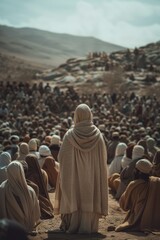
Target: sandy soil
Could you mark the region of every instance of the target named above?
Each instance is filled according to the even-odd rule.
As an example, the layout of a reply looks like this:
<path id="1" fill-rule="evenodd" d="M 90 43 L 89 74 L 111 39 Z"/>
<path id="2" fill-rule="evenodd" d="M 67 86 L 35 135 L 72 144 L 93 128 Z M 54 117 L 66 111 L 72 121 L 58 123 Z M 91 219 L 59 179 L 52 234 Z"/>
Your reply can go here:
<path id="1" fill-rule="evenodd" d="M 100 219 L 99 228 L 99 233 L 90 235 L 82 234 L 67 234 L 55 232 L 53 234 L 52 230 L 56 230 L 59 229 L 60 221 L 60 216 L 55 216 L 53 219 L 49 220 L 44 220 L 39 224 L 37 228 L 37 232 L 38 232 L 36 236 L 30 236 L 29 239 L 32 240 L 40 240 L 44 239 L 47 240 L 57 239 L 66 240 L 70 239 L 81 240 L 81 239 L 86 240 L 90 239 L 97 240 L 103 239 L 106 240 L 115 240 L 135 240 L 139 239 L 144 240 L 144 239 L 149 240 L 159 240 L 160 238 L 160 233 L 155 233 L 157 234 L 151 233 L 147 234 L 143 233 L 132 232 L 128 233 L 122 232 L 116 232 L 114 231 L 114 227 L 118 226 L 123 220 L 125 216 L 125 212 L 123 212 L 120 208 L 118 203 L 114 198 L 112 194 L 110 192 L 109 197 L 109 215 L 105 218 Z M 50 193 L 50 196 L 53 203 L 54 201 L 54 193 Z"/>

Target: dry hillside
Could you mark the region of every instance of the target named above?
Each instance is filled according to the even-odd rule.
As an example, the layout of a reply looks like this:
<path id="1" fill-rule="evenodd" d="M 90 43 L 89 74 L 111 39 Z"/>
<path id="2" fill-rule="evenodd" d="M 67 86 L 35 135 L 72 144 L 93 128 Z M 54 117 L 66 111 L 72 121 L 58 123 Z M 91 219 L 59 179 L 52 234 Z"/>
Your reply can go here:
<path id="1" fill-rule="evenodd" d="M 98 39 L 91 37 L 83 37 L 66 34 L 61 34 L 29 28 L 16 28 L 4 26 L 0 26 L 0 51 L 2 52 L 11 54 L 15 56 L 20 57 L 29 61 L 39 63 L 43 65 L 55 66 L 61 63 L 69 58 L 76 57 L 80 57 L 85 56 L 88 52 L 99 51 L 104 51 L 109 53 L 120 50 L 124 49 L 123 47 L 102 41 Z"/>

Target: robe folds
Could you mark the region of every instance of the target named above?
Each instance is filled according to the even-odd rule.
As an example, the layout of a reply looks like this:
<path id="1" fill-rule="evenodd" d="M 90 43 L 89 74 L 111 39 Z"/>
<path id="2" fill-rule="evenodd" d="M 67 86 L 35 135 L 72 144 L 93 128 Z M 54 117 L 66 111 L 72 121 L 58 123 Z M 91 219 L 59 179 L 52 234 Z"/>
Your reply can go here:
<path id="1" fill-rule="evenodd" d="M 160 178 L 151 176 L 149 179 L 149 181 L 145 181 L 141 179 L 135 180 L 130 182 L 130 183 L 123 194 L 122 195 L 119 201 L 121 207 L 124 211 L 128 211 L 123 223 L 119 225 L 116 229 L 116 231 L 160 231 L 160 196 Z"/>
<path id="2" fill-rule="evenodd" d="M 25 179 L 24 172 L 22 165 L 17 161 L 13 161 L 8 165 L 7 172 L 8 179 L 1 184 L 0 187 L 0 199 L 1 203 L 0 208 L 0 219 L 7 218 L 13 220 L 15 220 L 23 225 L 28 232 L 32 231 L 35 225 L 36 225 L 40 218 L 40 213 L 39 202 L 36 195 L 35 191 L 29 186 L 28 187 L 27 183 Z"/>
<path id="3" fill-rule="evenodd" d="M 55 200 L 54 211 L 55 214 L 61 214 L 64 219 L 64 215 L 69 214 L 66 218 L 71 222 L 76 222 L 76 218 L 80 218 L 82 222 L 87 221 L 86 226 L 88 223 L 87 217 L 91 222 L 92 220 L 94 226 L 97 226 L 93 219 L 98 219 L 102 216 L 106 216 L 108 213 L 108 192 L 107 169 L 107 156 L 106 149 L 103 137 L 97 127 L 93 125 L 90 121 L 82 121 L 73 128 L 69 130 L 65 135 L 58 158 L 60 165 L 60 170 L 57 181 Z M 72 232 L 76 232 L 76 226 Z M 92 226 L 89 232 L 92 232 Z"/>

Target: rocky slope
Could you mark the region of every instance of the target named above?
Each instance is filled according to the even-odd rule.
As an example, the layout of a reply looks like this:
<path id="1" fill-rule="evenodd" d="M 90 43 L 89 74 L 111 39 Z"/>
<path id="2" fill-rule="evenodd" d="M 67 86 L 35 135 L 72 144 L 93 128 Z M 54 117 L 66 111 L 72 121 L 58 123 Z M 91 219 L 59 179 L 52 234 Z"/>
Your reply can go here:
<path id="1" fill-rule="evenodd" d="M 116 89 L 121 89 L 122 86 L 123 91 L 130 90 L 135 90 L 149 86 L 155 87 L 159 86 L 160 78 L 160 42 L 156 42 L 140 48 L 131 49 L 115 52 L 108 54 L 104 52 L 95 52 L 89 53 L 87 57 L 81 58 L 73 58 L 69 59 L 64 63 L 55 68 L 45 70 L 40 74 L 36 74 L 36 78 L 47 81 L 51 81 L 52 84 L 56 84 L 60 86 L 73 85 L 86 91 L 93 91 L 95 87 L 103 90 L 105 86 L 109 90 L 107 91 L 112 91 Z"/>

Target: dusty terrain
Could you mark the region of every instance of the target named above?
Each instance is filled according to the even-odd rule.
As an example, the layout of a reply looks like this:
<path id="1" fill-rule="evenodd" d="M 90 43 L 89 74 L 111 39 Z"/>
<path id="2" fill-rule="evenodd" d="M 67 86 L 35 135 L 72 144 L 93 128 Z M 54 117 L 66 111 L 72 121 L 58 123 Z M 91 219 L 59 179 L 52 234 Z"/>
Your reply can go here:
<path id="1" fill-rule="evenodd" d="M 114 231 L 114 227 L 118 226 L 123 220 L 125 216 L 125 212 L 123 212 L 120 208 L 118 203 L 114 198 L 112 194 L 109 194 L 109 214 L 106 218 L 102 218 L 100 221 L 99 226 L 99 232 L 96 234 L 89 235 L 83 234 L 68 234 L 52 232 L 47 232 L 50 231 L 59 229 L 60 221 L 60 216 L 55 216 L 53 219 L 49 220 L 44 220 L 38 225 L 37 230 L 38 232 L 36 236 L 30 236 L 30 240 L 40 240 L 44 239 L 47 240 L 58 239 L 65 240 L 70 239 L 81 240 L 86 240 L 90 239 L 97 240 L 102 239 L 107 240 L 105 239 L 112 240 L 135 240 L 139 239 L 144 240 L 144 239 L 149 240 L 156 240 L 160 239 L 160 233 L 149 233 L 151 234 L 134 232 L 127 233 L 123 232 L 116 232 Z M 53 203 L 54 203 L 54 193 L 50 193 L 50 196 Z"/>

